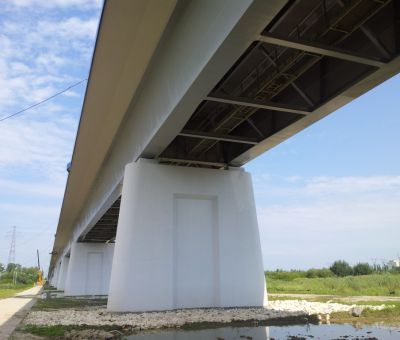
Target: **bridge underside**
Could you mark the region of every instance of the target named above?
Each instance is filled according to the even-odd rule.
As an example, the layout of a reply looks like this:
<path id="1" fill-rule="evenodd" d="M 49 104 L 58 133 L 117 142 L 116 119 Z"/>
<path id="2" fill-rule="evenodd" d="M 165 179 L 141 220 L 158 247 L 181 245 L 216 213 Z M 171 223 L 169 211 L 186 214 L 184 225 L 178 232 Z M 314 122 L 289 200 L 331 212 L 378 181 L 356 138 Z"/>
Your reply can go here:
<path id="1" fill-rule="evenodd" d="M 160 162 L 179 165 L 220 168 L 232 164 L 238 165 L 236 159 L 259 143 L 268 139 L 314 111 L 392 60 L 399 53 L 399 42 L 398 25 L 400 4 L 395 1 L 340 1 L 301 0 L 288 3 L 243 54 L 196 109 L 184 127 L 167 148 L 157 157 Z"/>
<path id="2" fill-rule="evenodd" d="M 398 56 L 400 47 L 400 3 L 387 0 L 340 1 L 301 0 L 288 3 L 260 34 L 259 39 L 254 41 L 196 109 L 184 127 L 168 146 L 155 158 L 163 164 L 198 167 L 221 168 L 242 163 L 243 155 L 262 142 L 276 139 L 277 133 L 283 131 L 336 98 L 339 94 L 348 89 Z M 120 196 L 92 229 L 79 239 L 84 242 L 115 242 L 120 202 Z"/>
<path id="3" fill-rule="evenodd" d="M 179 57 L 164 46 L 197 46 L 196 39 L 182 38 L 182 26 L 178 19 L 176 32 L 163 46 L 167 51 L 157 61 L 165 67 L 157 69 L 156 65 L 147 76 L 140 98 L 129 109 L 92 187 L 96 195 L 88 207 L 97 213 L 84 218 L 71 234 L 70 245 L 59 241 L 57 251 L 65 247 L 60 257 L 52 256 L 55 275 L 59 278 L 71 276 L 63 272 L 69 266 L 68 271 L 88 276 L 92 269 L 87 263 L 97 268 L 89 281 L 72 289 L 67 285 L 66 292 L 88 292 L 88 287 L 96 287 L 96 292 L 107 292 L 110 281 L 110 309 L 121 312 L 122 310 L 151 310 L 168 308 L 245 305 L 262 305 L 264 277 L 256 273 L 262 272 L 261 255 L 250 178 L 232 168 L 239 167 L 366 92 L 400 71 L 400 2 L 394 0 L 318 0 L 255 2 L 246 9 L 243 2 L 235 2 L 235 11 L 247 18 L 239 20 L 223 40 L 217 40 L 220 49 L 201 59 L 203 70 L 191 60 L 189 71 L 175 62 L 169 70 L 166 60 Z M 178 279 L 182 275 L 189 277 L 198 275 L 190 269 L 203 252 L 207 257 L 209 265 L 200 261 L 197 265 L 204 270 L 205 279 L 194 282 Z M 207 9 L 219 2 L 193 1 L 193 8 L 183 1 L 177 11 L 183 18 L 185 3 L 195 16 L 202 5 Z M 267 19 L 262 17 L 262 26 L 258 26 L 255 35 L 244 23 L 259 21 L 261 16 L 267 16 L 267 11 L 277 10 Z M 242 44 L 221 72 L 221 69 L 232 54 L 232 43 L 225 43 L 232 37 Z M 243 279 L 241 287 L 247 287 L 243 294 L 235 284 L 235 278 L 229 279 L 230 272 Z M 108 277 L 97 287 L 93 275 Z M 123 179 L 123 192 L 110 189 Z M 204 299 L 195 302 L 192 298 L 203 289 Z M 255 9 L 260 5 L 266 11 L 259 15 Z M 204 21 L 192 32 L 202 32 Z M 78 252 L 88 259 L 83 262 L 75 255 Z M 127 298 L 124 294 L 134 285 L 135 289 Z M 181 301 L 176 297 L 183 292 L 188 296 Z M 64 258 L 68 249 L 71 249 L 71 260 Z M 183 47 L 180 51 L 184 64 L 186 55 Z M 246 199 L 241 200 L 238 193 L 246 192 Z M 140 143 L 132 143 L 131 136 L 136 136 Z M 137 161 L 140 157 L 153 160 L 147 162 Z M 189 83 L 179 87 L 173 81 Z M 184 224 L 192 234 L 185 234 Z M 200 45 L 214 48 L 213 43 Z M 246 248 L 237 241 L 245 240 Z M 92 209 L 97 204 L 102 210 Z M 184 271 L 175 273 L 177 267 Z M 61 237 L 68 238 L 66 231 Z M 251 282 L 244 279 L 251 276 Z"/>
<path id="4" fill-rule="evenodd" d="M 96 223 L 91 230 L 81 236 L 79 239 L 80 242 L 108 243 L 115 242 L 120 209 L 121 197 L 119 197 Z"/>

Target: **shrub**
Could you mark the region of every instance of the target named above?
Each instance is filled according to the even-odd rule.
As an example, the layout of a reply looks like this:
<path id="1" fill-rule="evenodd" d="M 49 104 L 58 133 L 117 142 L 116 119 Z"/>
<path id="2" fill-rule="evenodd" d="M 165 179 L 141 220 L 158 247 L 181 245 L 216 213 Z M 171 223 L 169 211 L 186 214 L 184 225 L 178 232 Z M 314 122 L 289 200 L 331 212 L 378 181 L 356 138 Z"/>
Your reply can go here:
<path id="1" fill-rule="evenodd" d="M 309 269 L 306 273 L 306 277 L 309 278 L 323 278 L 330 277 L 334 276 L 334 275 L 330 269 L 326 268 L 321 269 L 317 269 L 311 268 L 313 269 Z"/>
<path id="2" fill-rule="evenodd" d="M 291 281 L 300 278 L 305 278 L 306 276 L 306 272 L 302 271 L 293 270 L 289 271 L 278 270 L 274 272 L 266 272 L 266 275 L 268 279 L 273 279 L 287 281 Z"/>
<path id="3" fill-rule="evenodd" d="M 29 268 L 20 266 L 19 264 L 13 264 L 11 263 L 7 265 L 7 271 L 0 273 L 0 283 L 4 283 L 8 284 L 13 282 L 14 274 L 14 270 L 16 273 L 16 283 L 19 284 L 32 284 L 36 282 L 37 278 L 37 268 L 31 267 Z"/>
<path id="4" fill-rule="evenodd" d="M 353 270 L 351 266 L 345 261 L 341 260 L 337 261 L 336 261 L 331 265 L 330 269 L 336 276 L 345 277 L 343 276 L 348 276 L 353 274 Z"/>
<path id="5" fill-rule="evenodd" d="M 371 267 L 368 263 L 359 263 L 353 267 L 353 274 L 356 275 L 367 275 L 372 274 L 373 271 Z"/>

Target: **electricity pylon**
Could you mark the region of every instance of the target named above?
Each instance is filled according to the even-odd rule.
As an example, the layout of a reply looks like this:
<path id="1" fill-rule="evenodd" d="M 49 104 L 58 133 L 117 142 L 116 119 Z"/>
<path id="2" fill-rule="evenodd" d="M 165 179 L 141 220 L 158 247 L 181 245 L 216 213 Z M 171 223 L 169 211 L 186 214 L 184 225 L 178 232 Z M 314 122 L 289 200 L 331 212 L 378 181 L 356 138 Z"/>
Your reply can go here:
<path id="1" fill-rule="evenodd" d="M 9 250 L 8 264 L 12 263 L 15 264 L 15 255 L 16 237 L 16 226 L 13 226 L 12 234 L 11 239 L 10 252 Z"/>

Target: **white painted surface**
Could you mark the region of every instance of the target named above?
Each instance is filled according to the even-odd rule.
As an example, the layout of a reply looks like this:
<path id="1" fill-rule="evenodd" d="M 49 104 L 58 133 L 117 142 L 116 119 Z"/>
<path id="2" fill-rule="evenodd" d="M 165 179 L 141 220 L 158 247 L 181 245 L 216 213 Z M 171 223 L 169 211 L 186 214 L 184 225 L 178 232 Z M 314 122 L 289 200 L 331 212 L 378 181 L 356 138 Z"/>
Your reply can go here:
<path id="1" fill-rule="evenodd" d="M 217 196 L 174 195 L 174 200 L 174 234 L 173 238 L 174 246 L 174 257 L 173 262 L 175 266 L 174 271 L 174 308 L 184 308 L 189 300 L 192 307 L 203 307 L 212 306 L 217 304 L 217 292 L 219 284 L 218 275 L 218 256 L 219 258 L 218 245 Z"/>
<path id="2" fill-rule="evenodd" d="M 108 293 L 112 261 L 114 250 L 114 244 L 94 243 L 79 243 L 77 242 L 72 245 L 67 278 L 65 286 L 65 295 L 68 296 L 91 295 L 107 295 Z"/>
<path id="3" fill-rule="evenodd" d="M 102 282 L 103 270 L 103 252 L 87 252 L 87 264 L 86 269 L 87 273 L 86 278 L 86 292 L 103 292 Z"/>
<path id="4" fill-rule="evenodd" d="M 61 262 L 58 276 L 57 285 L 56 285 L 59 290 L 64 290 L 68 272 L 69 262 L 69 257 L 64 256 Z"/>
<path id="5" fill-rule="evenodd" d="M 265 285 L 257 221 L 250 175 L 243 171 L 233 170 L 229 171 L 179 167 L 155 164 L 151 162 L 140 161 L 126 165 L 121 206 L 113 263 L 108 304 L 108 309 L 112 311 L 131 311 L 164 310 L 179 308 L 245 306 L 262 306 L 264 301 Z"/>
<path id="6" fill-rule="evenodd" d="M 57 288 L 59 275 L 60 267 L 60 262 L 58 262 L 56 266 L 54 271 L 54 275 L 52 279 L 52 284 L 55 288 L 56 286 Z"/>

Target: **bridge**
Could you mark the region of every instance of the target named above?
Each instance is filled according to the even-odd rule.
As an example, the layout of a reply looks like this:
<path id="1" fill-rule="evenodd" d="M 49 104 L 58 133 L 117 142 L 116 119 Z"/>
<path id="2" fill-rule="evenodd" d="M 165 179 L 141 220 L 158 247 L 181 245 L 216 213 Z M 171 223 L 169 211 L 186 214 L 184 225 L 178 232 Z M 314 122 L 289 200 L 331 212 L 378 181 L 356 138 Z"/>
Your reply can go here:
<path id="1" fill-rule="evenodd" d="M 400 72 L 400 2 L 392 0 L 189 0 L 107 0 L 104 4 L 83 107 L 51 258 L 49 273 L 50 282 L 69 295 L 108 295 L 108 309 L 112 311 L 138 311 L 201 307 L 262 306 L 266 292 L 256 214 L 250 174 L 243 170 L 243 165 Z"/>

